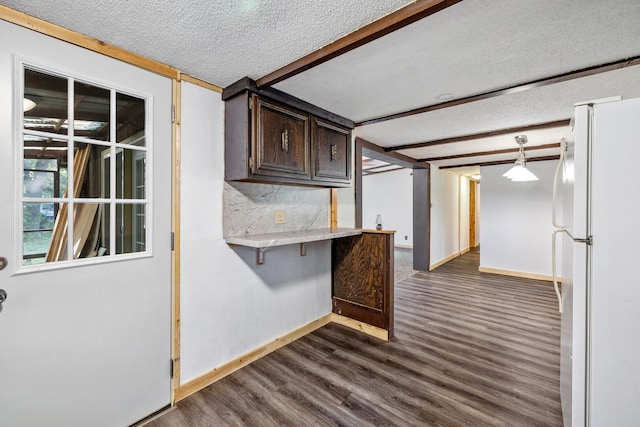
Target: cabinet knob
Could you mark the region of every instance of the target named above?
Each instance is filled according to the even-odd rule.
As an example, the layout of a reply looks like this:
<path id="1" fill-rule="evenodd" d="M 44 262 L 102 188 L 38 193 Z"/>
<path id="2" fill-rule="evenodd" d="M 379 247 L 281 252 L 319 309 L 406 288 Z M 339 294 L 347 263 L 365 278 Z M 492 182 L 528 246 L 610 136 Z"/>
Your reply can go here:
<path id="1" fill-rule="evenodd" d="M 331 144 L 330 147 L 331 147 L 331 151 L 330 160 L 333 161 L 337 160 L 337 145 L 333 144 Z"/>
<path id="2" fill-rule="evenodd" d="M 289 148 L 288 134 L 288 130 L 285 130 L 281 135 L 281 149 L 286 152 L 288 152 Z"/>

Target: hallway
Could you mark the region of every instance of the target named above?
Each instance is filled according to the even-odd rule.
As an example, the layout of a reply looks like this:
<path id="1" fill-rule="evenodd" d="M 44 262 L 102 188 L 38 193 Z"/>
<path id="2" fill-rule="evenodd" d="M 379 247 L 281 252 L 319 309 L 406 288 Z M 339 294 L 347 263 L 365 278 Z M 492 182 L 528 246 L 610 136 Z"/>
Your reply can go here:
<path id="1" fill-rule="evenodd" d="M 413 425 L 459 426 L 463 425 L 540 426 L 558 426 L 562 425 L 559 395 L 559 317 L 553 287 L 547 282 L 478 273 L 479 251 L 473 250 L 431 272 L 421 272 L 395 284 L 396 341 L 387 343 L 335 324 L 328 325 L 292 343 L 178 403 L 176 408 L 148 425 L 155 426 L 185 426 L 346 425 L 350 426 Z"/>

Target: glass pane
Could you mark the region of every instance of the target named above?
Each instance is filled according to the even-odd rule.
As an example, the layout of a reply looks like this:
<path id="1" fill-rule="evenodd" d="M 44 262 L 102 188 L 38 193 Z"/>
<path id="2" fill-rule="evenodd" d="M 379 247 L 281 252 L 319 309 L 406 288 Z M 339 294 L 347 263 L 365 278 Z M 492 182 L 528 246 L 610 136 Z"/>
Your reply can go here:
<path id="1" fill-rule="evenodd" d="M 24 128 L 26 129 L 58 134 L 67 134 L 68 106 L 68 83 L 67 79 L 54 76 L 25 68 L 24 73 Z"/>
<path id="2" fill-rule="evenodd" d="M 43 263 L 46 261 L 46 254 L 49 248 L 50 240 L 51 242 L 52 231 L 36 231 L 32 232 L 26 231 L 23 234 L 23 256 L 22 265 L 33 265 Z"/>
<path id="3" fill-rule="evenodd" d="M 106 198 L 110 197 L 110 157 L 111 151 L 109 147 L 93 144 L 76 143 L 75 158 L 74 164 L 78 166 L 76 172 L 75 183 L 81 187 L 76 189 L 76 196 L 82 198 Z"/>
<path id="4" fill-rule="evenodd" d="M 141 252 L 146 251 L 146 231 L 145 204 L 116 204 L 116 229 L 118 233 L 116 252 L 117 254 Z"/>
<path id="5" fill-rule="evenodd" d="M 50 203 L 23 203 L 23 265 L 30 265 L 36 263 L 44 262 L 49 248 L 55 221 L 58 211 L 58 204 Z"/>
<path id="6" fill-rule="evenodd" d="M 106 211 L 109 205 L 108 204 L 86 203 L 79 203 L 74 205 L 74 229 L 73 233 L 74 259 L 101 256 L 107 253 L 108 243 L 108 233 L 105 232 L 109 226 Z"/>
<path id="7" fill-rule="evenodd" d="M 27 135 L 24 142 L 25 146 L 24 150 L 23 173 L 23 195 L 26 197 L 62 197 L 67 187 L 68 174 L 67 173 L 67 162 L 66 141 L 48 138 L 34 137 Z"/>
<path id="8" fill-rule="evenodd" d="M 145 177 L 146 151 L 124 149 L 118 149 L 116 157 L 117 161 L 116 166 L 116 197 L 122 199 L 145 199 Z"/>
<path id="9" fill-rule="evenodd" d="M 116 131 L 116 142 L 125 144 L 129 144 L 139 146 L 145 146 L 145 122 L 146 118 L 145 105 L 145 100 L 120 93 L 116 93 L 116 121 L 118 124 Z"/>
<path id="10" fill-rule="evenodd" d="M 110 91 L 84 82 L 76 81 L 74 84 L 75 97 L 74 120 L 74 136 L 89 138 L 108 142 L 110 135 Z"/>

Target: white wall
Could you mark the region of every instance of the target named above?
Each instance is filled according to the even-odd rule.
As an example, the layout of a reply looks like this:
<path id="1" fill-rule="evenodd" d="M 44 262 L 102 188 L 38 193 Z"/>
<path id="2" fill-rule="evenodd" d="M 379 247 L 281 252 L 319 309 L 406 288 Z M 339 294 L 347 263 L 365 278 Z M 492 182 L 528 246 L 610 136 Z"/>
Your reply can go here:
<path id="1" fill-rule="evenodd" d="M 396 230 L 395 241 L 396 246 L 413 246 L 413 178 L 411 169 L 403 169 L 395 171 L 362 176 L 363 228 L 375 230 L 377 213 L 382 216 L 382 222 L 384 230 Z"/>
<path id="2" fill-rule="evenodd" d="M 556 165 L 555 161 L 527 163 L 527 167 L 538 176 L 539 181 L 527 182 L 512 182 L 501 176 L 513 165 L 505 165 L 481 167 L 481 227 L 482 233 L 480 259 L 481 267 L 544 275 L 551 275 L 551 205 L 553 176 Z"/>
<path id="3" fill-rule="evenodd" d="M 459 196 L 458 192 L 459 180 L 458 176 L 452 173 L 441 170 L 435 166 L 431 167 L 431 205 L 430 226 L 431 230 L 430 253 L 430 264 L 433 265 L 446 258 L 459 253 L 460 234 L 459 233 Z"/>
<path id="4" fill-rule="evenodd" d="M 238 247 L 230 248 L 223 239 L 224 129 L 224 105 L 219 94 L 188 83 L 182 83 L 181 164 L 181 383 L 185 383 L 272 340 L 331 312 L 330 241 L 307 244 L 307 256 L 300 257 L 298 245 L 269 248 L 265 254 L 265 264 L 257 266 L 255 249 Z"/>

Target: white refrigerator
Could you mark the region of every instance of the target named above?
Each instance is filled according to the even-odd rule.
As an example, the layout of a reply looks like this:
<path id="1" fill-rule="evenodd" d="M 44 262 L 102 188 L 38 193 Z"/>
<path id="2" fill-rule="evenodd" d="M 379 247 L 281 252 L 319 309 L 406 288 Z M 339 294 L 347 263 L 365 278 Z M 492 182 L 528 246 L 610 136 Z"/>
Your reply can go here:
<path id="1" fill-rule="evenodd" d="M 573 136 L 568 139 L 559 167 L 558 194 L 561 199 L 562 220 L 557 219 L 554 211 L 555 238 L 562 236 L 561 311 L 561 395 L 564 426 L 610 427 L 640 426 L 640 189 L 640 98 L 628 100 L 577 105 L 575 111 Z"/>

